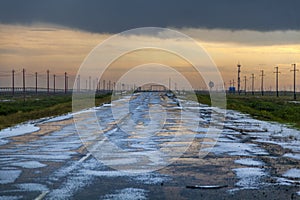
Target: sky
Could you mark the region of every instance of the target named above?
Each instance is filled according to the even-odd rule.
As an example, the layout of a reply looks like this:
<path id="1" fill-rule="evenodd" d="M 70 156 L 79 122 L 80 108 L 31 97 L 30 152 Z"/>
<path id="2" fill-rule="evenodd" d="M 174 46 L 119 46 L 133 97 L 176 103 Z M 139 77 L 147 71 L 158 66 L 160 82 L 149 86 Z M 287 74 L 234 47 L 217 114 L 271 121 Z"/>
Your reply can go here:
<path id="1" fill-rule="evenodd" d="M 54 0 L 50 1 L 30 0 L 25 1 L 17 0 L 1 0 L 0 5 L 0 87 L 11 85 L 10 70 L 16 69 L 17 85 L 22 83 L 20 77 L 22 68 L 26 69 L 28 85 L 34 85 L 34 73 L 38 71 L 41 87 L 45 86 L 45 72 L 49 68 L 51 76 L 56 73 L 58 85 L 62 85 L 64 72 L 68 72 L 70 81 L 74 81 L 77 71 L 84 60 L 96 46 L 113 35 L 129 29 L 143 27 L 158 27 L 167 28 L 181 32 L 194 39 L 208 54 L 219 69 L 227 88 L 232 80 L 237 78 L 236 72 L 238 63 L 242 64 L 242 77 L 247 76 L 247 81 L 253 72 L 256 77 L 256 89 L 260 87 L 260 70 L 264 70 L 266 74 L 265 81 L 265 88 L 274 88 L 275 77 L 274 72 L 274 66 L 279 66 L 280 73 L 280 89 L 290 89 L 292 84 L 291 63 L 300 64 L 300 1 L 295 0 L 285 1 L 268 0 L 262 1 L 255 0 L 251 1 L 234 0 L 220 1 L 215 0 L 205 1 L 198 0 L 182 1 L 167 0 L 163 1 L 154 0 L 150 1 L 135 0 L 127 1 L 108 0 L 104 1 L 90 0 L 86 1 L 80 0 Z M 121 58 L 115 63 L 115 71 L 119 72 L 142 62 L 141 61 L 152 61 L 145 58 L 150 55 L 144 52 L 140 54 L 132 53 L 127 55 L 127 59 Z M 184 61 L 162 53 L 158 57 L 171 58 L 165 64 L 173 66 L 186 66 L 186 71 L 185 75 L 192 80 L 192 75 L 187 73 L 191 67 Z M 153 44 L 164 42 L 166 38 L 159 38 L 159 40 L 153 40 Z M 111 74 L 109 78 L 113 81 L 116 77 Z"/>

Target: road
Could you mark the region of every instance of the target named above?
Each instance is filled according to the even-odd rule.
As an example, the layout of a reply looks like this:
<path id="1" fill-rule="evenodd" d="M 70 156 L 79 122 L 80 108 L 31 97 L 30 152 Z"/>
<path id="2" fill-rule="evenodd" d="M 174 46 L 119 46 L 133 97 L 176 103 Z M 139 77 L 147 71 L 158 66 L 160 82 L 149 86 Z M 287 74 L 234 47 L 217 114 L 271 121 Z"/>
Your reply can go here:
<path id="1" fill-rule="evenodd" d="M 23 124 L 9 130 L 0 131 L 0 199 L 201 199 L 292 199 L 299 199 L 300 171 L 300 132 L 277 123 L 267 122 L 256 120 L 247 115 L 234 111 L 228 110 L 223 128 L 219 124 L 212 126 L 211 120 L 213 115 L 219 116 L 220 109 L 213 108 L 190 101 L 183 98 L 174 98 L 158 92 L 156 93 L 140 93 L 114 101 L 108 104 L 79 113 L 75 113 L 50 119 L 42 119 L 33 123 Z M 222 188 L 206 189 L 200 188 L 192 189 L 185 186 L 222 186 Z M 99 126 L 92 126 L 94 119 L 96 115 Z"/>

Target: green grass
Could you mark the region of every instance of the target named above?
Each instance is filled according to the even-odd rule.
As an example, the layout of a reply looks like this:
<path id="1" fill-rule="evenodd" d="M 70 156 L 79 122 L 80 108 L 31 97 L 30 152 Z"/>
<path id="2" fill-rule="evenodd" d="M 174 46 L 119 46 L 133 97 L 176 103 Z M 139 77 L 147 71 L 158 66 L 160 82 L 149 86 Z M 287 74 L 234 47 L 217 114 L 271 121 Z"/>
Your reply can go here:
<path id="1" fill-rule="evenodd" d="M 25 102 L 22 97 L 7 98 L 3 97 L 1 99 L 8 99 L 12 101 L 5 102 L 1 101 L 0 104 L 0 129 L 6 128 L 25 121 L 37 119 L 50 116 L 55 116 L 67 113 L 72 111 L 72 95 L 60 95 L 50 96 L 44 95 L 42 96 L 27 96 Z M 110 95 L 97 95 L 95 99 L 95 104 L 98 105 L 102 103 L 110 101 Z"/>
<path id="2" fill-rule="evenodd" d="M 276 121 L 282 123 L 289 124 L 295 127 L 300 128 L 300 104 L 290 102 L 292 101 L 291 97 L 284 96 L 279 98 L 272 96 L 255 96 L 247 95 L 249 96 L 240 95 L 242 96 L 236 95 L 227 95 L 227 109 L 237 110 L 238 111 L 249 114 L 255 118 L 262 120 L 272 121 Z M 210 99 L 209 95 L 199 94 L 197 96 L 199 102 L 210 105 Z"/>
<path id="3" fill-rule="evenodd" d="M 8 99 L 13 101 L 5 102 L 0 102 L 0 129 L 14 125 L 25 121 L 37 119 L 49 116 L 55 116 L 67 113 L 72 111 L 72 95 L 38 96 L 27 96 L 25 102 L 22 97 L 2 97 L 2 99 Z M 272 121 L 276 121 L 282 123 L 290 124 L 295 127 L 300 128 L 300 104 L 291 103 L 291 97 L 281 97 L 277 98 L 273 96 L 268 96 L 260 97 L 262 96 L 227 95 L 227 108 L 249 114 L 258 119 Z M 98 95 L 95 99 L 95 104 L 100 105 L 101 103 L 110 102 L 112 96 L 108 95 Z M 210 98 L 208 94 L 198 94 L 197 97 L 199 102 L 210 105 Z"/>

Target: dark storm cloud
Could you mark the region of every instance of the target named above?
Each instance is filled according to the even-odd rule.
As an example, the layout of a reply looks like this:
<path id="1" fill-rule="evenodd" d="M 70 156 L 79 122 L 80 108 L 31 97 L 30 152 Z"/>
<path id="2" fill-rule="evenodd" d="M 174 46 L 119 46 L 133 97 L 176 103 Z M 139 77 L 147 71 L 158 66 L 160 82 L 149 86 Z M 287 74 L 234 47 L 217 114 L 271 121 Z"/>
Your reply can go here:
<path id="1" fill-rule="evenodd" d="M 244 29 L 261 31 L 284 30 L 300 30 L 300 1 L 296 0 L 285 1 L 267 0 L 263 1 L 255 0 L 248 0 L 244 1 L 240 0 L 207 0 L 203 1 L 199 0 L 182 1 L 168 0 L 153 0 L 149 1 L 141 0 L 109 0 L 105 1 L 99 0 L 51 0 L 47 1 L 37 0 L 0 0 L 0 23 L 17 23 L 30 24 L 36 22 L 52 23 L 85 30 L 93 32 L 107 32 L 111 33 L 123 31 L 132 28 L 150 26 L 184 28 L 216 28 L 238 30 Z"/>

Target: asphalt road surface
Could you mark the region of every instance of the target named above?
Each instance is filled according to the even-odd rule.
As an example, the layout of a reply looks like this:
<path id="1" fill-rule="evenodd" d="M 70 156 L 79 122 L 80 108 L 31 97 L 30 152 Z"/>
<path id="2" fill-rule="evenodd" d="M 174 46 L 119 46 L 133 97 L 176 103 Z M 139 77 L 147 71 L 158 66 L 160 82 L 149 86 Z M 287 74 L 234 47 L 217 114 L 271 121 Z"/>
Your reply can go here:
<path id="1" fill-rule="evenodd" d="M 220 117 L 223 110 L 202 105 L 185 99 L 179 96 L 178 98 L 158 92 L 154 93 L 138 93 L 89 110 L 49 119 L 43 119 L 0 131 L 0 200 L 5 199 L 296 199 L 300 198 L 300 132 L 280 124 L 256 120 L 247 115 L 235 111 L 227 110 L 226 117 L 224 124 L 216 122 L 212 123 L 212 119 Z M 95 127 L 95 117 L 97 122 Z"/>

